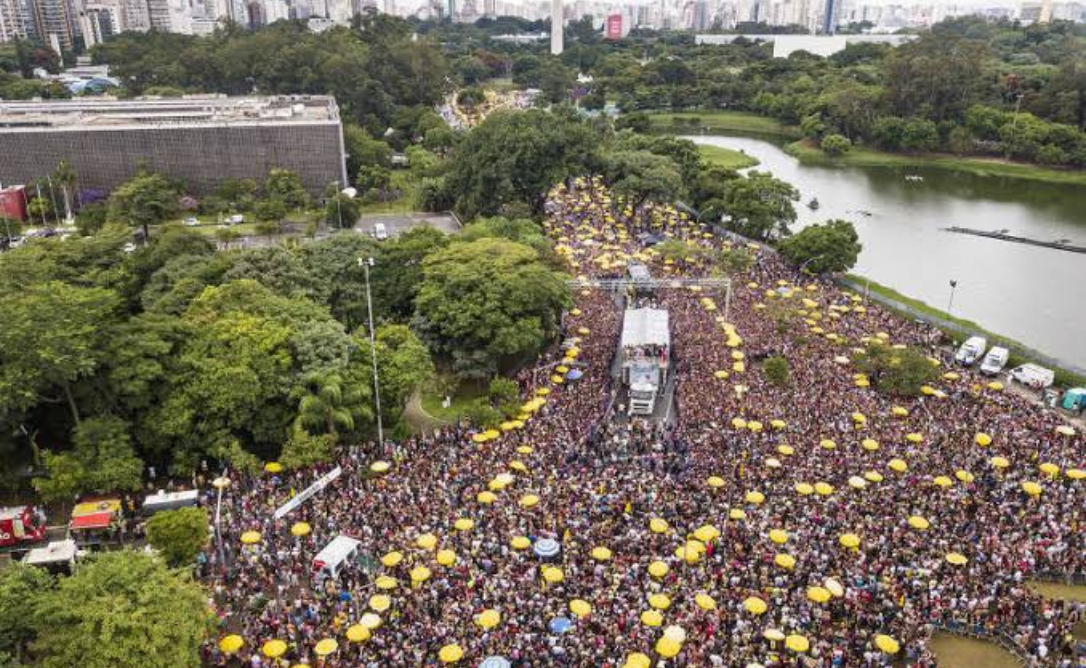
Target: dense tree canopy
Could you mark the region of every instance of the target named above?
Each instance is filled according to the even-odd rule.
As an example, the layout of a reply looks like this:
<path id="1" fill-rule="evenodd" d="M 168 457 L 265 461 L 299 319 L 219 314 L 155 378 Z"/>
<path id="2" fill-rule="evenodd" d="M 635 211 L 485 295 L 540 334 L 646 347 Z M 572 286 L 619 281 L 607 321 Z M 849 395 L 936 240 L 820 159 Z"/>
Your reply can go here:
<path id="1" fill-rule="evenodd" d="M 854 227 L 850 222 L 839 220 L 830 220 L 825 223 L 808 226 L 796 234 L 783 240 L 780 245 L 782 255 L 797 265 L 814 274 L 846 271 L 854 266 L 862 248 Z"/>

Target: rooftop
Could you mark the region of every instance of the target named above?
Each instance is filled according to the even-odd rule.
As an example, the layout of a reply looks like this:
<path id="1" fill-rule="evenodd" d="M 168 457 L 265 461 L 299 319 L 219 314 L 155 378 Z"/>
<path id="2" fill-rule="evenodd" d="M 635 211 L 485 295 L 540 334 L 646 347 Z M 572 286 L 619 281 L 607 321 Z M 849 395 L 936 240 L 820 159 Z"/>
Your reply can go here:
<path id="1" fill-rule="evenodd" d="M 641 309 L 627 309 L 624 314 L 621 344 L 622 348 L 653 345 L 658 346 L 670 346 L 668 310 L 659 309 L 643 308 Z"/>
<path id="2" fill-rule="evenodd" d="M 75 129 L 129 127 L 144 127 L 170 125 L 198 126 L 203 125 L 316 123 L 339 121 L 338 108 L 333 97 L 303 95 L 230 97 L 219 95 L 201 95 L 176 98 L 144 98 L 120 99 L 105 97 L 55 101 L 0 101 L 0 130 L 35 128 Z"/>

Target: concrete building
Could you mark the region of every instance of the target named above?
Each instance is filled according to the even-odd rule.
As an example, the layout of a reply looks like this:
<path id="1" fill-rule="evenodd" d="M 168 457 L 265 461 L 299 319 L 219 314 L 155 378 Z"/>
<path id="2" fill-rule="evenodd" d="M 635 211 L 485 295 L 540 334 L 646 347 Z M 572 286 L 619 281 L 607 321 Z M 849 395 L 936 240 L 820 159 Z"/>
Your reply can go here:
<path id="1" fill-rule="evenodd" d="M 347 183 L 341 123 L 335 99 L 323 96 L 242 97 L 190 96 L 176 99 L 132 99 L 91 98 L 50 102 L 0 102 L 0 179 L 0 183 L 28 183 L 51 172 L 62 159 L 68 161 L 78 174 L 81 187 L 110 190 L 145 169 L 183 180 L 195 194 L 207 193 L 225 178 L 264 178 L 272 168 L 285 168 L 297 172 L 308 191 L 317 195 L 331 182 Z"/>
<path id="2" fill-rule="evenodd" d="M 22 0 L 0 0 L 0 43 L 27 37 L 26 25 L 27 19 L 24 5 Z"/>
<path id="3" fill-rule="evenodd" d="M 728 44 L 741 37 L 751 41 L 773 42 L 773 56 L 777 58 L 787 58 L 792 52 L 805 51 L 815 55 L 828 56 L 845 49 L 849 44 L 866 43 L 879 43 L 896 46 L 916 38 L 915 35 L 786 35 L 751 34 L 742 35 L 732 34 L 707 34 L 695 36 L 695 43 L 700 44 Z"/>
<path id="4" fill-rule="evenodd" d="M 563 0 L 551 0 L 551 26 L 550 43 L 552 55 L 560 55 L 564 49 L 564 9 Z"/>
<path id="5" fill-rule="evenodd" d="M 75 18 L 71 4 L 69 0 L 30 0 L 29 5 L 31 22 L 34 35 L 44 43 L 51 46 L 59 53 L 61 49 L 66 50 L 72 50 L 76 33 Z"/>

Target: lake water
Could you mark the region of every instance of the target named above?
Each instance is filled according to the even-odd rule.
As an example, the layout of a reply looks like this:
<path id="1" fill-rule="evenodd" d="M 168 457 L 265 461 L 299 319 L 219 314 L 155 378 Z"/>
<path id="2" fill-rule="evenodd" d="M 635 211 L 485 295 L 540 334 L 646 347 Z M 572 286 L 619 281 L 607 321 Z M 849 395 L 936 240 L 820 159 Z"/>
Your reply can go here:
<path id="1" fill-rule="evenodd" d="M 854 272 L 943 310 L 948 308 L 951 280 L 957 280 L 951 313 L 1068 362 L 1086 368 L 1086 255 L 947 232 L 940 229 L 954 225 L 985 230 L 1007 229 L 1009 233 L 1049 241 L 1066 238 L 1076 245 L 1086 245 L 1086 187 L 968 174 L 934 168 L 860 168 L 801 164 L 772 140 L 742 136 L 690 136 L 691 141 L 744 151 L 762 162 L 755 169 L 767 171 L 797 187 L 802 197 L 796 206 L 799 227 L 833 218 L 853 221 L 864 247 Z M 821 207 L 812 211 L 806 204 L 816 197 Z M 923 176 L 923 182 L 906 181 L 906 174 Z"/>

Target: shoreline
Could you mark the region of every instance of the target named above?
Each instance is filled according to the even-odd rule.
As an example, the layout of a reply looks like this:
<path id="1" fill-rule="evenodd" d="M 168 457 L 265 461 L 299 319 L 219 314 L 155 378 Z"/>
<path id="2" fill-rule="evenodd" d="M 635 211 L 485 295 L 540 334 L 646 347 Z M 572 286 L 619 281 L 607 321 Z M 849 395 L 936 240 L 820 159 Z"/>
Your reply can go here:
<path id="1" fill-rule="evenodd" d="M 776 137 L 791 140 L 782 147 L 785 152 L 806 164 L 819 164 L 852 167 L 898 167 L 931 168 L 968 173 L 980 176 L 993 176 L 1069 185 L 1086 185 L 1086 170 L 1064 170 L 988 157 L 963 157 L 945 153 L 892 153 L 855 145 L 843 156 L 831 157 L 803 137 L 798 127 L 785 125 L 776 120 L 748 112 L 716 110 L 703 112 L 651 113 L 650 117 L 656 130 L 681 134 L 741 133 Z"/>

